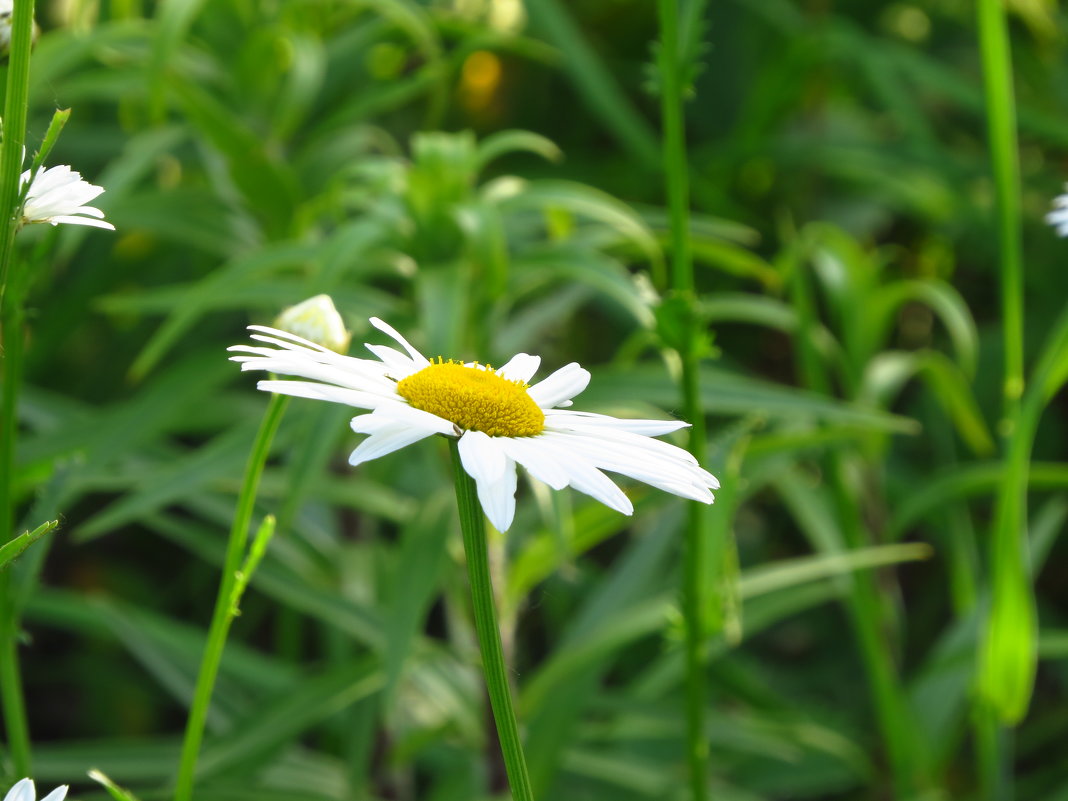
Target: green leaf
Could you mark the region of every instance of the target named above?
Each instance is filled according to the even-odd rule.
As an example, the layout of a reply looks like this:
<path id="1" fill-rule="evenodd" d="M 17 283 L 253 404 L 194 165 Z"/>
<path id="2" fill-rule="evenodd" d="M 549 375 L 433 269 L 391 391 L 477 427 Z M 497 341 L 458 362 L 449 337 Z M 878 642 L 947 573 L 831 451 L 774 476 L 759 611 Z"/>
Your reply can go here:
<path id="1" fill-rule="evenodd" d="M 891 351 L 879 353 L 867 364 L 858 400 L 888 407 L 910 379 L 917 376 L 925 380 L 964 440 L 975 454 L 982 456 L 992 455 L 996 447 L 964 372 L 945 356 L 937 351 L 923 350 L 911 352 Z"/>
<path id="2" fill-rule="evenodd" d="M 88 774 L 89 778 L 104 786 L 107 790 L 110 796 L 117 801 L 139 801 L 139 799 L 129 791 L 117 785 L 113 782 L 104 774 L 96 769 L 89 769 Z"/>
<path id="3" fill-rule="evenodd" d="M 32 531 L 25 532 L 0 547 L 0 570 L 5 569 L 13 559 L 17 557 L 38 539 L 56 529 L 60 523 L 57 519 L 42 524 Z"/>

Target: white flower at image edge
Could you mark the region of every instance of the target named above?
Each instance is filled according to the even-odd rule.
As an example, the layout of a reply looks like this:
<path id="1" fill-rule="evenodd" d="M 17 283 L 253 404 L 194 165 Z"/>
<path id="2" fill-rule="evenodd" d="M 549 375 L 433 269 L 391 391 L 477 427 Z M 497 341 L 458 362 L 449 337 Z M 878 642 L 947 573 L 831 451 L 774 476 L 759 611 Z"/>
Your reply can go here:
<path id="1" fill-rule="evenodd" d="M 36 801 L 36 792 L 34 784 L 32 780 L 28 778 L 24 778 L 15 784 L 7 794 L 3 801 Z M 64 801 L 68 790 L 68 786 L 61 786 L 53 791 L 39 801 Z"/>
<path id="2" fill-rule="evenodd" d="M 22 221 L 26 223 L 76 224 L 114 230 L 114 226 L 103 219 L 104 213 L 96 208 L 85 204 L 100 195 L 105 189 L 82 180 L 78 172 L 65 165 L 39 170 L 29 187 L 23 208 Z M 20 178 L 22 187 L 30 180 L 31 171 L 25 171 Z"/>
<path id="3" fill-rule="evenodd" d="M 570 486 L 627 515 L 634 511 L 630 500 L 601 470 L 625 475 L 676 495 L 711 504 L 718 481 L 685 450 L 652 438 L 688 426 L 682 421 L 630 420 L 568 410 L 572 398 L 587 388 L 591 374 L 576 363 L 568 364 L 537 383 L 528 385 L 540 364 L 540 357 L 521 353 L 496 370 L 481 364 L 427 359 L 385 322 L 372 317 L 371 324 L 394 339 L 405 351 L 382 345 L 365 345 L 378 360 L 345 357 L 294 335 L 262 326 L 251 326 L 252 338 L 269 346 L 231 346 L 243 370 L 259 370 L 311 380 L 262 380 L 257 387 L 264 391 L 334 402 L 372 411 L 351 419 L 353 431 L 369 436 L 350 454 L 352 466 L 380 457 L 435 434 L 457 437 L 463 469 L 475 480 L 481 505 L 492 524 L 500 531 L 508 530 L 515 513 L 516 464 L 520 464 L 535 478 L 558 490 Z"/>
<path id="4" fill-rule="evenodd" d="M 1058 235 L 1064 237 L 1068 236 L 1068 193 L 1056 197 L 1053 202 L 1053 210 L 1048 213 L 1045 217 L 1045 221 L 1056 229 Z M 1065 189 L 1068 190 L 1068 184 L 1065 184 Z"/>

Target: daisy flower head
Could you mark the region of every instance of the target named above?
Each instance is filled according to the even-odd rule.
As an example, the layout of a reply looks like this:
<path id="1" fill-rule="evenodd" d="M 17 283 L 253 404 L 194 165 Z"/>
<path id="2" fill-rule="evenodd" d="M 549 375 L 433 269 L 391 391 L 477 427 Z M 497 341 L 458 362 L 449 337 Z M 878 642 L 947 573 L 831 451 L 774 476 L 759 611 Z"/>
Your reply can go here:
<path id="1" fill-rule="evenodd" d="M 688 426 L 682 421 L 630 420 L 569 410 L 573 398 L 586 388 L 591 374 L 574 362 L 530 385 L 541 358 L 521 352 L 497 370 L 485 364 L 426 358 L 392 327 L 375 317 L 369 322 L 401 346 L 365 345 L 375 359 L 345 357 L 290 333 L 251 325 L 252 339 L 264 344 L 231 346 L 243 370 L 261 370 L 306 380 L 261 380 L 259 390 L 339 403 L 370 411 L 352 418 L 353 431 L 368 435 L 350 455 L 349 463 L 355 466 L 436 434 L 457 438 L 462 467 L 475 481 L 483 511 L 498 530 L 507 531 L 515 513 L 516 465 L 522 465 L 533 477 L 558 490 L 569 486 L 625 514 L 632 514 L 632 503 L 602 471 L 607 469 L 683 497 L 710 504 L 719 481 L 701 467 L 687 451 L 653 438 Z"/>
<path id="2" fill-rule="evenodd" d="M 34 782 L 28 778 L 24 778 L 15 784 L 5 796 L 4 801 L 36 801 L 36 793 Z M 43 801 L 64 801 L 68 790 L 68 786 L 61 786 L 40 800 Z"/>
<path id="3" fill-rule="evenodd" d="M 1053 210 L 1048 213 L 1045 217 L 1045 221 L 1054 227 L 1058 235 L 1062 237 L 1068 236 L 1068 184 L 1065 184 L 1066 193 L 1060 195 L 1055 198 L 1053 202 Z"/>
<path id="4" fill-rule="evenodd" d="M 31 170 L 26 170 L 21 177 L 21 186 L 29 185 L 22 213 L 22 223 L 78 224 L 113 230 L 114 226 L 103 219 L 104 213 L 97 208 L 85 205 L 103 192 L 103 188 L 84 181 L 79 174 L 66 164 L 41 170 L 31 178 Z"/>

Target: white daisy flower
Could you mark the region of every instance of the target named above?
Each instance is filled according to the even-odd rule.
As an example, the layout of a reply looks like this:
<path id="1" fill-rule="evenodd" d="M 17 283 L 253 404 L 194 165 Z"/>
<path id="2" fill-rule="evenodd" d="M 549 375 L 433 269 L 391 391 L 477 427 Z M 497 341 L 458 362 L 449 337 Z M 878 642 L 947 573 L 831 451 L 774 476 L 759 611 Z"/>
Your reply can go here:
<path id="1" fill-rule="evenodd" d="M 250 325 L 253 339 L 271 346 L 231 346 L 243 370 L 260 370 L 312 380 L 264 380 L 257 383 L 260 390 L 335 402 L 371 411 L 352 419 L 352 430 L 369 436 L 352 452 L 349 461 L 353 466 L 392 452 L 437 433 L 457 438 L 462 465 L 475 481 L 481 505 L 493 525 L 502 532 L 510 528 L 515 512 L 516 463 L 555 490 L 570 486 L 629 516 L 634 510 L 627 497 L 601 470 L 620 473 L 682 497 L 710 504 L 719 482 L 685 450 L 652 438 L 688 426 L 681 421 L 631 420 L 568 410 L 572 398 L 586 388 L 591 374 L 574 362 L 532 385 L 527 384 L 540 365 L 540 357 L 519 353 L 498 370 L 482 364 L 427 359 L 390 326 L 374 317 L 371 324 L 394 339 L 405 351 L 382 345 L 365 345 L 378 361 L 343 356 L 296 336 L 274 329 Z"/>
<path id="2" fill-rule="evenodd" d="M 1062 237 L 1068 236 L 1068 192 L 1067 192 L 1056 197 L 1053 202 L 1053 210 L 1048 213 L 1045 217 L 1045 221 L 1056 229 L 1058 235 Z M 1068 190 L 1068 184 L 1065 184 L 1065 189 Z"/>
<path id="3" fill-rule="evenodd" d="M 24 778 L 15 784 L 7 794 L 3 801 L 35 801 L 36 797 L 36 793 L 34 782 L 28 778 Z M 64 801 L 68 790 L 68 786 L 61 786 L 44 797 L 41 801 Z"/>
<path id="4" fill-rule="evenodd" d="M 114 230 L 114 226 L 103 219 L 104 213 L 98 209 L 84 204 L 100 195 L 105 189 L 82 180 L 80 174 L 65 165 L 39 170 L 29 187 L 23 208 L 22 223 L 50 223 L 54 225 L 61 223 L 84 225 Z M 21 175 L 21 185 L 25 186 L 30 181 L 31 171 L 27 170 Z"/>

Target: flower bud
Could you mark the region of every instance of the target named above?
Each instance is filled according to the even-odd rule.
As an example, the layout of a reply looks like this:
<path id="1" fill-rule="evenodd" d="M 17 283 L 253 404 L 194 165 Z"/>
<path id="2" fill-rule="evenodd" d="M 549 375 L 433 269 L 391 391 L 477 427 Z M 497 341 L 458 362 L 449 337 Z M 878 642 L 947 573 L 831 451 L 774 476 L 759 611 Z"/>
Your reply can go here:
<path id="1" fill-rule="evenodd" d="M 274 327 L 296 335 L 341 354 L 346 354 L 352 335 L 346 328 L 342 318 L 328 295 L 320 294 L 284 310 L 274 322 Z"/>

